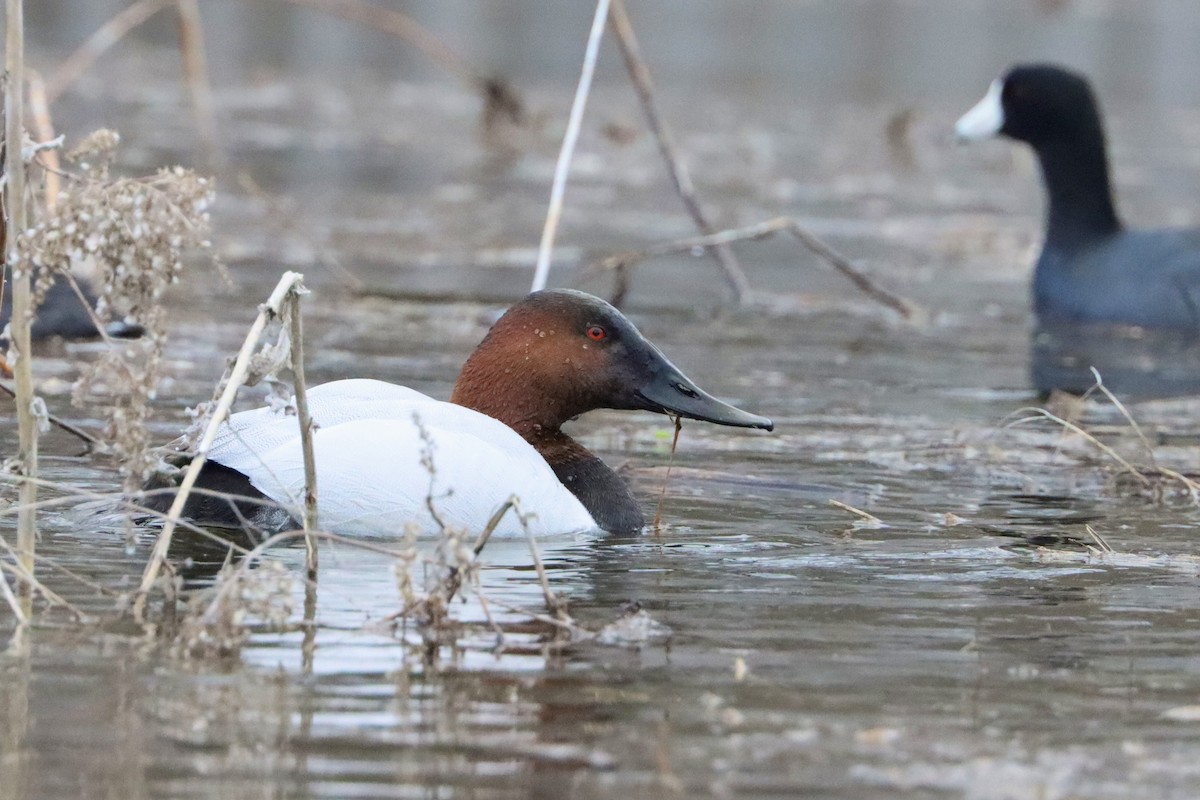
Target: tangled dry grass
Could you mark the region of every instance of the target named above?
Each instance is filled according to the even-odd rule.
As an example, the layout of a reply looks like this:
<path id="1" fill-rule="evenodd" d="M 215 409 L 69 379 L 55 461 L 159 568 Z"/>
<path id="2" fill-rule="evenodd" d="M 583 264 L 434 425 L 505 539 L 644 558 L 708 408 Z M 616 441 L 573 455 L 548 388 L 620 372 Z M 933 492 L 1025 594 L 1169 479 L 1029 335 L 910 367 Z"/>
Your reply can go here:
<path id="1" fill-rule="evenodd" d="M 28 269 L 34 275 L 35 301 L 40 303 L 54 280 L 73 280 L 76 275 L 90 275 L 99 291 L 94 312 L 98 329 L 104 331 L 102 320 L 115 316 L 145 332 L 137 342 L 112 342 L 100 358 L 87 367 L 74 388 L 74 400 L 79 403 L 88 395 L 102 395 L 107 401 L 106 442 L 118 461 L 126 490 L 133 490 L 146 480 L 155 461 L 150 457 L 146 423 L 158 379 L 167 333 L 162 293 L 181 276 L 186 259 L 195 253 L 211 253 L 209 209 L 215 196 L 211 180 L 181 167 L 163 169 L 148 178 L 112 177 L 110 167 L 120 140 L 117 132 L 102 129 L 88 136 L 67 154 L 80 171 L 68 175 L 54 207 L 18 236 L 16 269 Z"/>

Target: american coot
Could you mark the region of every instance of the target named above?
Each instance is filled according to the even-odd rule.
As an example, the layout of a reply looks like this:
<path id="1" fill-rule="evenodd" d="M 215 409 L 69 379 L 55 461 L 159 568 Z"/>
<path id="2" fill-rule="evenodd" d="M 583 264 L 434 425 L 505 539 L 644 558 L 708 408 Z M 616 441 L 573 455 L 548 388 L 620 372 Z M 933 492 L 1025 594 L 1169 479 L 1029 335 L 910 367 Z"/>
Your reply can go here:
<path id="1" fill-rule="evenodd" d="M 86 339 L 98 337 L 99 333 L 91 316 L 67 281 L 59 277 L 50 287 L 37 311 L 31 330 L 31 337 L 35 340 L 47 339 L 55 336 L 70 339 Z M 122 322 L 108 322 L 105 329 L 108 335 L 119 338 L 135 338 L 142 335 L 143 329 L 139 326 Z M 0 306 L 0 330 L 7 325 L 11 317 L 12 287 L 10 281 L 5 288 L 3 302 Z M 94 306 L 96 299 L 95 293 L 86 280 L 77 278 L 76 282 L 87 301 Z"/>
<path id="2" fill-rule="evenodd" d="M 403 534 L 410 523 L 429 534 L 445 524 L 478 532 L 509 496 L 519 496 L 533 532 L 560 533 L 599 529 L 615 532 L 634 532 L 645 523 L 640 509 L 623 480 L 592 453 L 560 430 L 565 421 L 597 408 L 655 411 L 731 426 L 772 430 L 771 420 L 735 408 L 706 394 L 664 357 L 616 308 L 593 296 L 567 289 L 532 293 L 502 316 L 463 366 L 449 403 L 435 400 L 409 388 L 372 380 L 340 380 L 313 388 L 308 395 L 313 419 L 320 521 L 323 528 L 345 534 Z M 262 408 L 232 415 L 211 447 L 199 485 L 253 497 L 266 497 L 286 510 L 281 512 L 243 502 L 235 505 L 193 494 L 184 513 L 202 524 L 236 527 L 245 520 L 258 527 L 284 529 L 294 526 L 304 489 L 304 469 L 295 410 Z M 521 535 L 524 527 L 510 514 L 496 530 L 496 535 Z M 172 499 L 159 494 L 152 505 L 162 510 Z"/>
<path id="3" fill-rule="evenodd" d="M 1039 159 L 1048 201 L 1045 241 L 1034 275 L 1034 305 L 1039 321 L 1117 323 L 1153 328 L 1200 331 L 1200 229 L 1126 230 L 1117 216 L 1110 187 L 1103 126 L 1097 102 L 1086 79 L 1063 68 L 1044 64 L 1017 65 L 993 82 L 984 98 L 955 124 L 958 138 L 971 141 L 999 134 L 1030 144 Z"/>

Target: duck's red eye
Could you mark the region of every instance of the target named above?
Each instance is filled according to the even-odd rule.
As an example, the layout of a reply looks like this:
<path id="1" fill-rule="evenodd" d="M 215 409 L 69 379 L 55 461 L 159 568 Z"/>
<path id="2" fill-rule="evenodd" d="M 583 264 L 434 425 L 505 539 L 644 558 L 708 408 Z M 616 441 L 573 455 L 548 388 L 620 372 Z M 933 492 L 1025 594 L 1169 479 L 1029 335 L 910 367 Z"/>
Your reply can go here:
<path id="1" fill-rule="evenodd" d="M 607 331 L 602 327 L 597 325 L 593 325 L 587 328 L 587 334 L 592 340 L 601 341 L 607 337 Z"/>

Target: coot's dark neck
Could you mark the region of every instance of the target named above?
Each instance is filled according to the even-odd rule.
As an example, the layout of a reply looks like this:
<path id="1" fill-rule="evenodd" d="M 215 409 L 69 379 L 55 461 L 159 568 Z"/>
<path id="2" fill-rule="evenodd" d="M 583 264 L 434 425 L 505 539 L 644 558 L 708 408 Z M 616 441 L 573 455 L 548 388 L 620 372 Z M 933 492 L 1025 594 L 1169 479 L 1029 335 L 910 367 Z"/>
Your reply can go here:
<path id="1" fill-rule="evenodd" d="M 1083 140 L 1055 140 L 1041 143 L 1036 147 L 1048 198 L 1046 247 L 1072 248 L 1084 245 L 1120 230 L 1121 225 L 1115 210 L 1110 186 L 1103 134 L 1098 130 Z"/>
<path id="2" fill-rule="evenodd" d="M 546 460 L 564 486 L 576 496 L 600 528 L 613 533 L 634 533 L 644 526 L 644 516 L 624 480 L 590 451 L 559 430 L 536 433 L 525 437 Z"/>

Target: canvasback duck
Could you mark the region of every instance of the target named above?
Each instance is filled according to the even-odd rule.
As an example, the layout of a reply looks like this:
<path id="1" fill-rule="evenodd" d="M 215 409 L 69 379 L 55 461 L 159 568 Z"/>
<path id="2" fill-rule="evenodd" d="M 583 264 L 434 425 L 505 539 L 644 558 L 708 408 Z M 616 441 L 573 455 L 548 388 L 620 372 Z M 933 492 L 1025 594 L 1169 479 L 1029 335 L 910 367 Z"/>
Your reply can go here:
<path id="1" fill-rule="evenodd" d="M 572 289 L 535 292 L 507 310 L 464 364 L 449 402 L 437 401 L 409 388 L 366 379 L 339 380 L 312 388 L 307 395 L 315 428 L 319 523 L 324 529 L 344 534 L 399 535 L 414 523 L 424 533 L 436 532 L 444 525 L 479 531 L 507 499 L 517 495 L 534 534 L 562 533 L 601 529 L 611 532 L 634 532 L 645 524 L 641 509 L 623 480 L 600 459 L 561 430 L 562 424 L 594 408 L 646 410 L 732 426 L 772 430 L 772 422 L 712 398 L 681 372 L 614 307 L 600 299 Z M 257 504 L 193 496 L 183 514 L 202 524 L 289 529 L 301 515 L 304 473 L 295 409 L 261 408 L 232 415 L 211 448 L 199 486 L 261 499 Z M 514 514 L 507 514 L 495 535 L 524 535 L 524 528 Z M 153 503 L 161 509 L 170 503 L 169 496 Z"/>
<path id="2" fill-rule="evenodd" d="M 1045 240 L 1034 274 L 1034 311 L 1041 322 L 1084 323 L 1114 323 L 1164 329 L 1200 329 L 1200 229 L 1127 230 L 1117 215 L 1110 186 L 1103 125 L 1097 101 L 1086 78 L 1052 64 L 1017 65 L 992 83 L 984 98 L 958 120 L 955 130 L 959 140 L 975 140 L 1001 135 L 1030 144 L 1039 159 L 1047 200 Z"/>

